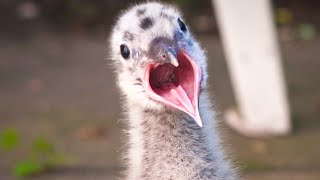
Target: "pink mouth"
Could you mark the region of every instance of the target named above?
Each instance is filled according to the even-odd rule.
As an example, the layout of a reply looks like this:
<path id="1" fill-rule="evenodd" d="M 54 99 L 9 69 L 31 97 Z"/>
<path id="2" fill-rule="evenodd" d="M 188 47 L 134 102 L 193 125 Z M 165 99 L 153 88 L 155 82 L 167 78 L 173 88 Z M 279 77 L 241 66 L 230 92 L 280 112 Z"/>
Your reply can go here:
<path id="1" fill-rule="evenodd" d="M 146 69 L 143 81 L 143 85 L 149 97 L 159 102 L 171 107 L 178 109 L 186 113 L 192 117 L 201 128 L 202 124 L 201 118 L 199 112 L 198 104 L 201 75 L 201 69 L 184 50 L 179 50 L 177 58 L 180 66 L 176 67 L 169 63 L 161 64 L 149 64 Z"/>

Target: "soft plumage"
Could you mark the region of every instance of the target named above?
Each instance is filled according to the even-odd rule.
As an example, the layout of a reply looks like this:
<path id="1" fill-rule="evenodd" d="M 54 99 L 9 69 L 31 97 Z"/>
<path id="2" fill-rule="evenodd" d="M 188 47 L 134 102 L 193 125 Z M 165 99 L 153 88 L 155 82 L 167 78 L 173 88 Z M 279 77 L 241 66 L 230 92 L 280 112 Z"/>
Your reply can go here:
<path id="1" fill-rule="evenodd" d="M 204 52 L 192 36 L 188 28 L 184 23 L 181 13 L 174 7 L 153 2 L 135 6 L 122 13 L 113 29 L 110 41 L 112 53 L 111 57 L 117 79 L 117 83 L 124 97 L 123 108 L 127 115 L 128 135 L 129 140 L 128 144 L 129 148 L 127 155 L 128 161 L 128 170 L 125 177 L 130 180 L 157 179 L 161 180 L 170 179 L 178 180 L 213 179 L 222 179 L 231 180 L 235 179 L 235 174 L 223 152 L 219 136 L 215 126 L 216 122 L 212 108 L 207 95 L 206 84 L 207 75 L 206 68 L 206 57 Z"/>

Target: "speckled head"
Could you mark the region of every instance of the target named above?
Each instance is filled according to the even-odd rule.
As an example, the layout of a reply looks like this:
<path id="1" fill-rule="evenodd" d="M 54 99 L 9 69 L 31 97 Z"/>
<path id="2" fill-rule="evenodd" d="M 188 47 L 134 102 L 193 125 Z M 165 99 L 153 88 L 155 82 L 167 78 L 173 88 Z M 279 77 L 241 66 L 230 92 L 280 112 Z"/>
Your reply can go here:
<path id="1" fill-rule="evenodd" d="M 205 86 L 205 77 L 206 61 L 205 56 L 198 44 L 193 38 L 189 30 L 185 24 L 179 11 L 171 6 L 153 2 L 135 6 L 124 12 L 119 18 L 112 32 L 110 43 L 112 52 L 111 57 L 117 75 L 120 88 L 130 101 L 138 106 L 154 111 L 175 110 L 180 110 L 194 118 L 197 123 L 202 126 L 201 120 L 198 109 L 198 99 L 201 87 Z"/>

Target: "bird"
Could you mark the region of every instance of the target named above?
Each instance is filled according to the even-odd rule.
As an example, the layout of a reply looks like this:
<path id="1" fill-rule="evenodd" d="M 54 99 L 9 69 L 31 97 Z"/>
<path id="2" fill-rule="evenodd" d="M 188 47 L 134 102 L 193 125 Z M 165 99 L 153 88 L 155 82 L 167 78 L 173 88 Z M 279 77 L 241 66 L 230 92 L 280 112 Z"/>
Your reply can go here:
<path id="1" fill-rule="evenodd" d="M 209 98 L 207 87 L 207 60 L 205 52 L 193 36 L 185 22 L 180 11 L 173 5 L 156 2 L 147 2 L 140 4 L 135 4 L 120 14 L 112 28 L 109 40 L 111 65 L 115 74 L 115 81 L 121 92 L 122 108 L 125 118 L 126 143 L 128 147 L 123 156 L 126 169 L 122 179 L 135 180 L 210 180 L 232 180 L 237 179 L 237 172 L 227 156 L 227 152 L 222 146 L 222 142 L 217 128 L 215 114 L 212 104 Z"/>

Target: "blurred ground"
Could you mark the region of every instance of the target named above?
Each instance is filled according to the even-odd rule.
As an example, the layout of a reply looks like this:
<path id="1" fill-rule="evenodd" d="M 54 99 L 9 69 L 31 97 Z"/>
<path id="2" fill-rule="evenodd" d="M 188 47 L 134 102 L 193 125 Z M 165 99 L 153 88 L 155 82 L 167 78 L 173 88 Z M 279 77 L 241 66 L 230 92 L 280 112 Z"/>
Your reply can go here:
<path id="1" fill-rule="evenodd" d="M 17 128 L 22 137 L 23 143 L 28 144 L 34 136 L 42 135 L 52 140 L 57 147 L 66 157 L 64 163 L 53 170 L 30 179 L 111 179 L 122 170 L 120 163 L 120 154 L 123 150 L 120 146 L 120 134 L 121 128 L 118 91 L 114 86 L 113 76 L 106 60 L 108 52 L 105 39 L 108 37 L 102 33 L 88 36 L 84 36 L 68 33 L 51 33 L 47 31 L 40 31 L 27 34 L 21 37 L 7 36 L 0 43 L 0 132 L 7 128 Z M 320 133 L 320 71 L 319 51 L 320 43 L 319 39 L 312 41 L 293 41 L 281 44 L 284 60 L 284 64 L 292 111 L 292 118 L 294 125 L 294 131 L 291 136 L 274 139 L 257 140 L 241 137 L 235 134 L 221 124 L 221 130 L 226 136 L 226 143 L 232 151 L 236 163 L 242 171 L 245 179 L 254 180 L 298 179 L 311 180 L 320 178 L 320 145 L 319 141 Z M 218 106 L 218 110 L 221 114 L 226 107 L 234 106 L 234 101 L 220 42 L 215 35 L 207 35 L 198 36 L 208 53 L 209 61 L 210 85 Z M 15 161 L 24 157 L 28 147 L 23 147 L 11 152 L 0 152 L 0 179 L 13 179 L 10 170 Z"/>

